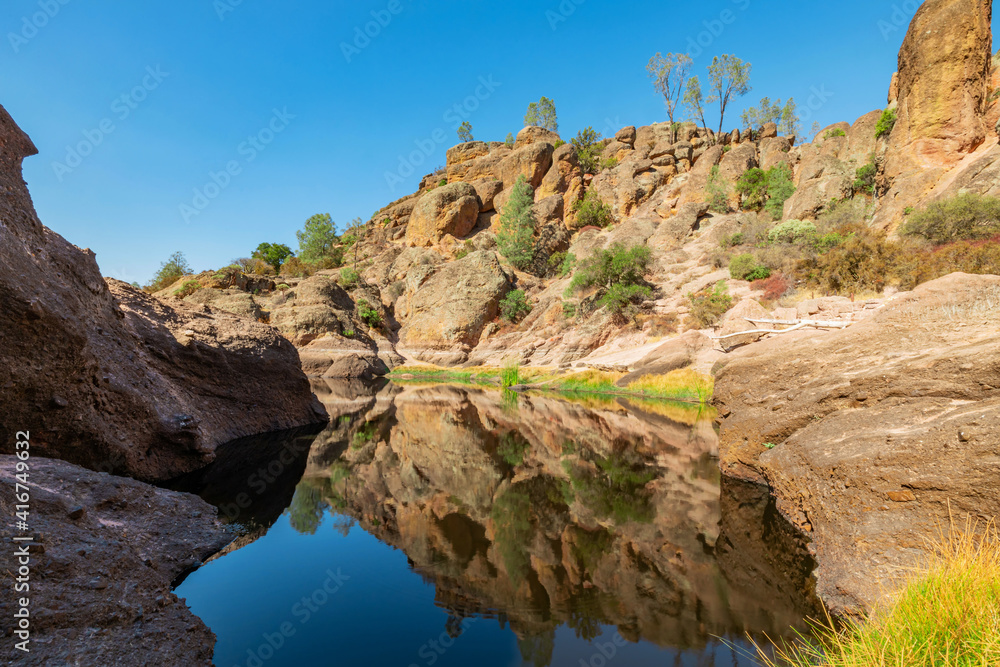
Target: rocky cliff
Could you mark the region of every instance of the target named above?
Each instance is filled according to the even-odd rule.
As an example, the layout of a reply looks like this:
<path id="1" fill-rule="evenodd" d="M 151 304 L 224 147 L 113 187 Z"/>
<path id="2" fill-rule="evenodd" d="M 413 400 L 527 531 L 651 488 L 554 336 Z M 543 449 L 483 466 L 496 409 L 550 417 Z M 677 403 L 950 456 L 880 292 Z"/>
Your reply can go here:
<path id="1" fill-rule="evenodd" d="M 92 252 L 75 247 L 40 223 L 21 175 L 21 160 L 37 152 L 31 141 L 0 106 L 0 301 L 0 364 L 7 370 L 0 394 L 0 452 L 12 453 L 14 430 L 31 430 L 34 453 L 148 480 L 163 480 L 210 463 L 216 446 L 242 436 L 322 421 L 326 414 L 313 397 L 294 347 L 272 327 L 203 305 L 162 303 L 120 282 L 103 280 Z"/>

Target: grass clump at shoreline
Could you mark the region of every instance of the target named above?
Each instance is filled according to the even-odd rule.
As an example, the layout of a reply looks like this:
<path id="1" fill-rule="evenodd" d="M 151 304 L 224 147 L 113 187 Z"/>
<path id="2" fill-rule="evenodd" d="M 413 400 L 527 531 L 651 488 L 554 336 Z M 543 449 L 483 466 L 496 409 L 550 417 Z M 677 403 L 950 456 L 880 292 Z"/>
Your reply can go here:
<path id="1" fill-rule="evenodd" d="M 527 368 L 514 365 L 501 368 L 491 367 L 480 367 L 460 369 L 450 369 L 431 366 L 405 366 L 398 368 L 388 375 L 389 379 L 399 381 L 422 381 L 504 387 L 522 386 L 528 389 L 552 391 L 573 394 L 605 394 L 698 403 L 707 403 L 713 395 L 714 381 L 711 377 L 688 369 L 672 371 L 665 375 L 647 375 L 623 387 L 618 385 L 626 373 L 592 370 L 569 372 L 543 368 Z"/>
<path id="2" fill-rule="evenodd" d="M 761 658 L 765 666 L 884 667 L 930 665 L 937 667 L 983 667 L 1000 665 L 1000 537 L 995 524 L 989 524 L 984 532 L 977 534 L 976 526 L 970 523 L 964 530 L 953 528 L 935 549 L 926 572 L 912 578 L 903 590 L 885 607 L 874 611 L 861 621 L 847 621 L 843 628 L 835 630 L 830 623 L 819 629 L 816 640 L 779 651 L 776 660 Z"/>

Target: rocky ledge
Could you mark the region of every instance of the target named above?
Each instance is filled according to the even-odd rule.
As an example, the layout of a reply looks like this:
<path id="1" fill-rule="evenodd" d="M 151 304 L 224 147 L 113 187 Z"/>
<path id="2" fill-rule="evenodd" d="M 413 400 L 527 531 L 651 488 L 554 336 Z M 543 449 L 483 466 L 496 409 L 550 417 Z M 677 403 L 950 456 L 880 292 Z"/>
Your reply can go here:
<path id="1" fill-rule="evenodd" d="M 994 427 L 1000 417 L 1000 277 L 954 274 L 925 284 L 895 300 L 873 316 L 841 332 L 820 334 L 791 334 L 742 349 L 717 364 L 716 400 L 721 414 L 720 453 L 724 474 L 769 485 L 780 512 L 812 538 L 818 594 L 835 614 L 850 613 L 871 607 L 902 574 L 926 555 L 927 546 L 951 520 L 986 519 L 1000 515 L 1000 432 Z"/>
<path id="2" fill-rule="evenodd" d="M 217 520 L 215 508 L 195 496 L 156 488 L 143 483 L 90 471 L 62 461 L 31 458 L 31 527 L 33 539 L 29 544 L 31 579 L 25 597 L 30 598 L 30 652 L 16 659 L 18 665 L 211 665 L 215 635 L 171 591 L 171 581 L 227 544 L 233 537 Z M 13 642 L 14 595 L 0 596 L 0 613 L 9 647 Z M 6 489 L 14 489 L 16 457 L 0 455 L 0 481 Z M 6 517 L 15 515 L 11 493 L 0 494 L 0 505 Z M 3 587 L 13 590 L 14 564 L 6 570 Z"/>

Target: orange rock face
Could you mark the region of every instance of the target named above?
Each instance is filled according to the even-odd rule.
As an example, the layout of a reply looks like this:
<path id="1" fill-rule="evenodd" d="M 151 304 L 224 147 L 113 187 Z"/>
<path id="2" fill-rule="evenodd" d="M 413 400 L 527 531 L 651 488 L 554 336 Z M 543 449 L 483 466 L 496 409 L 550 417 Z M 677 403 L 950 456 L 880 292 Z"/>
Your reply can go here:
<path id="1" fill-rule="evenodd" d="M 897 173 L 906 169 L 906 162 L 911 160 L 921 167 L 950 166 L 983 143 L 989 133 L 985 119 L 990 78 L 992 45 L 991 26 L 992 4 L 990 0 L 928 0 L 918 11 L 912 22 L 899 54 L 898 87 L 898 120 L 890 138 L 890 145 L 900 148 L 899 160 L 895 160 Z"/>

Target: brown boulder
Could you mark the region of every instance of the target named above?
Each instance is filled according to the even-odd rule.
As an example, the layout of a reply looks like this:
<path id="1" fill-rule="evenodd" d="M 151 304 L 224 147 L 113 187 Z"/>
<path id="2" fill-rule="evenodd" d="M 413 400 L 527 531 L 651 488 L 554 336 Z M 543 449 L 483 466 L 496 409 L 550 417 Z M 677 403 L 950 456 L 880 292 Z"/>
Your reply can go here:
<path id="1" fill-rule="evenodd" d="M 561 141 L 559 135 L 545 128 L 534 126 L 529 126 L 522 129 L 517 135 L 514 146 L 514 151 L 536 143 L 547 143 L 554 146 L 556 142 Z"/>
<path id="2" fill-rule="evenodd" d="M 554 149 L 551 143 L 532 143 L 518 149 L 500 161 L 498 166 L 499 176 L 505 188 L 513 186 L 519 176 L 524 176 L 527 182 L 534 188 L 538 188 L 551 165 Z"/>
<path id="3" fill-rule="evenodd" d="M 760 168 L 765 171 L 781 163 L 790 164 L 789 152 L 791 148 L 791 143 L 787 137 L 772 137 L 761 140 L 759 149 L 760 155 Z"/>
<path id="4" fill-rule="evenodd" d="M 490 150 L 490 146 L 483 142 L 475 141 L 460 144 L 448 149 L 446 153 L 446 166 L 450 167 L 489 154 Z"/>
<path id="5" fill-rule="evenodd" d="M 497 179 L 476 179 L 472 184 L 481 203 L 480 208 L 480 213 L 486 212 L 494 210 L 494 199 L 503 189 L 503 182 Z"/>
<path id="6" fill-rule="evenodd" d="M 628 126 L 618 131 L 615 136 L 615 141 L 628 145 L 630 147 L 634 146 L 637 136 L 637 131 L 635 126 Z"/>
<path id="7" fill-rule="evenodd" d="M 823 333 L 796 332 L 734 352 L 717 365 L 716 401 L 722 415 L 720 454 L 724 474 L 768 484 L 781 514 L 810 536 L 816 563 L 817 593 L 835 614 L 862 611 L 882 599 L 911 567 L 919 566 L 942 526 L 964 523 L 964 517 L 993 517 L 1000 514 L 1000 479 L 996 474 L 996 453 L 1000 448 L 1000 434 L 993 426 L 1000 415 L 1000 337 L 995 326 L 1000 277 L 954 274 L 925 284 L 848 329 Z"/>
<path id="8" fill-rule="evenodd" d="M 476 251 L 459 260 L 446 264 L 437 271 L 424 277 L 408 276 L 408 291 L 397 303 L 397 315 L 404 324 L 400 332 L 400 350 L 415 358 L 436 363 L 460 363 L 466 360 L 469 352 L 478 342 L 486 323 L 496 318 L 499 312 L 499 301 L 510 289 L 510 281 L 494 251 Z"/>
<path id="9" fill-rule="evenodd" d="M 777 137 L 778 133 L 777 126 L 774 122 L 768 122 L 763 125 L 760 131 L 760 139 L 765 139 Z"/>
<path id="10" fill-rule="evenodd" d="M 474 228 L 480 209 L 480 201 L 473 186 L 463 182 L 455 182 L 435 189 L 423 195 L 418 201 L 409 219 L 406 234 L 406 245 L 427 247 L 437 244 L 447 233 L 459 239 L 465 236 Z"/>
<path id="11" fill-rule="evenodd" d="M 796 192 L 785 202 L 783 219 L 812 219 L 829 205 L 832 200 L 840 200 L 849 193 L 854 177 L 854 169 L 834 157 L 821 153 L 812 144 L 802 147 L 801 160 L 797 173 Z"/>

